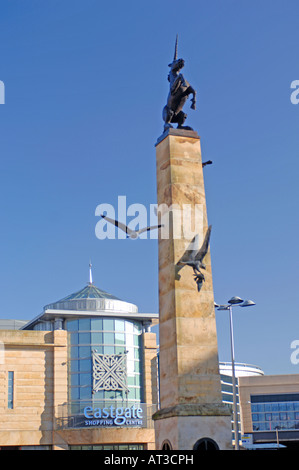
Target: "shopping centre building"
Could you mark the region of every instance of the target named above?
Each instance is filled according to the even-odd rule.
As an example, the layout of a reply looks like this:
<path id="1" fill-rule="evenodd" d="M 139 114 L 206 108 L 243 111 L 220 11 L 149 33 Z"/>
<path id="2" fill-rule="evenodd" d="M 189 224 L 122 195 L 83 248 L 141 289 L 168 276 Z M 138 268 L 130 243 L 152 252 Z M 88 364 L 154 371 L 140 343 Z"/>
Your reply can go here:
<path id="1" fill-rule="evenodd" d="M 156 335 L 149 330 L 158 322 L 158 314 L 140 314 L 136 305 L 123 301 L 97 288 L 91 281 L 87 286 L 59 301 L 46 306 L 41 314 L 25 324 L 20 324 L 14 329 L 0 329 L 0 449 L 103 449 L 124 450 L 155 449 L 155 439 L 153 422 L 151 418 L 157 407 L 157 354 Z"/>
<path id="2" fill-rule="evenodd" d="M 159 406 L 158 352 L 154 328 L 158 323 L 158 314 L 140 313 L 136 305 L 121 300 L 96 287 L 91 280 L 85 287 L 61 300 L 46 306 L 40 315 L 30 321 L 12 320 L 0 320 L 0 449 L 40 450 L 132 450 L 155 449 L 155 434 L 152 416 Z M 299 374 L 280 376 L 268 376 L 257 366 L 236 363 L 239 440 L 244 449 L 277 442 L 291 448 L 298 448 L 299 438 Z M 232 404 L 233 396 L 231 363 L 220 363 L 222 398 L 224 403 Z"/>

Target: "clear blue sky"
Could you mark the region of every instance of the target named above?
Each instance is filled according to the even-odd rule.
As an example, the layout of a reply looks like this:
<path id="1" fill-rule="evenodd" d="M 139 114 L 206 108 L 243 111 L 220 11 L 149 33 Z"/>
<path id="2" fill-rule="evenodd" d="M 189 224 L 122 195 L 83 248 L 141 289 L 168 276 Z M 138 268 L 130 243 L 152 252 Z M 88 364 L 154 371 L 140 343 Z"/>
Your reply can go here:
<path id="1" fill-rule="evenodd" d="M 137 304 L 141 312 L 158 312 L 158 265 L 156 240 L 98 240 L 95 235 L 95 208 L 103 202 L 116 205 L 118 195 L 126 195 L 128 204 L 141 203 L 147 206 L 156 202 L 155 143 L 163 129 L 161 114 L 168 91 L 168 64 L 173 56 L 175 36 L 179 33 L 179 55 L 186 60 L 184 74 L 198 92 L 198 106 L 195 112 L 188 108 L 188 122 L 200 135 L 204 160 L 213 159 L 213 165 L 204 170 L 209 221 L 213 226 L 211 245 L 215 300 L 221 304 L 234 295 L 255 300 L 257 305 L 250 309 L 237 309 L 234 314 L 236 361 L 260 365 L 267 374 L 299 373 L 299 367 L 290 363 L 290 343 L 299 337 L 298 284 L 298 235 L 299 105 L 290 104 L 291 82 L 299 79 L 299 5 L 298 0 L 191 0 L 185 4 L 176 0 L 142 2 L 138 1 L 62 0 L 2 0 L 0 7 L 0 78 L 5 84 L 5 105 L 0 105 L 0 151 L 1 233 L 0 254 L 1 318 L 31 319 L 42 311 L 43 306 L 83 287 L 88 280 L 88 262 L 92 258 L 94 281 L 97 286 L 123 299 Z M 230 361 L 228 320 L 226 312 L 216 312 L 220 360 Z"/>

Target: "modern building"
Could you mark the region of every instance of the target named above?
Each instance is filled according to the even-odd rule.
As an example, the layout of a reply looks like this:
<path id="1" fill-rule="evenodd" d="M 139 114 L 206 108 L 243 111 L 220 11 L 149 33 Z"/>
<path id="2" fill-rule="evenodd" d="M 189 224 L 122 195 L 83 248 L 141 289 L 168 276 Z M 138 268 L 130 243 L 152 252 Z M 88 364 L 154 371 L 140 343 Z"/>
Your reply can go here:
<path id="1" fill-rule="evenodd" d="M 235 363 L 236 391 L 236 397 L 238 420 L 238 428 L 239 432 L 238 434 L 240 446 L 242 443 L 242 422 L 241 418 L 242 414 L 242 410 L 240 409 L 239 390 L 239 378 L 242 377 L 257 376 L 261 376 L 265 374 L 260 367 L 243 363 Z M 233 393 L 232 370 L 232 362 L 220 362 L 219 365 L 221 381 L 222 398 L 223 402 L 232 406 L 233 404 Z M 235 439 L 233 421 L 233 415 L 232 417 L 232 442 L 234 445 Z"/>
<path id="2" fill-rule="evenodd" d="M 239 386 L 240 404 L 242 412 L 242 428 L 243 434 L 247 436 L 248 448 L 254 448 L 265 447 L 270 444 L 274 444 L 284 446 L 288 449 L 299 449 L 299 374 L 294 374 L 290 375 L 269 375 L 239 378 Z"/>
<path id="3" fill-rule="evenodd" d="M 299 449 L 299 374 L 289 375 L 265 375 L 260 367 L 242 363 L 235 363 L 237 409 L 238 415 L 239 443 L 242 449 L 271 449 L 276 448 Z M 233 404 L 232 369 L 231 363 L 220 362 L 222 396 L 224 403 Z M 232 440 L 234 444 L 234 432 L 232 427 Z"/>
<path id="4" fill-rule="evenodd" d="M 3 319 L 2 319 L 0 319 L 0 330 L 17 330 L 23 328 L 28 322 L 24 320 Z"/>
<path id="5" fill-rule="evenodd" d="M 18 329 L 0 329 L 0 385 L 0 449 L 103 449 L 122 450 L 155 449 L 155 433 L 151 417 L 156 410 L 157 398 L 157 358 L 156 335 L 150 331 L 151 326 L 158 322 L 158 314 L 141 314 L 136 305 L 121 300 L 97 288 L 91 280 L 84 288 L 58 301 L 46 306 L 41 314 Z"/>

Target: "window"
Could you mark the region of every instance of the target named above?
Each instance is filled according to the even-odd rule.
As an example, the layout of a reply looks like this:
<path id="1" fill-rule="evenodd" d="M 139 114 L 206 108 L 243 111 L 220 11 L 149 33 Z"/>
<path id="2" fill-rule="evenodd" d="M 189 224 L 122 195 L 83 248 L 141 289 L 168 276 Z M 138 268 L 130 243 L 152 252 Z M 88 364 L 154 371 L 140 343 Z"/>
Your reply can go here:
<path id="1" fill-rule="evenodd" d="M 262 431 L 266 430 L 271 431 L 278 429 L 286 429 L 290 430 L 299 428 L 299 414 L 293 411 L 299 407 L 299 394 L 293 393 L 291 394 L 256 395 L 251 395 L 251 405 L 253 429 L 255 431 Z"/>
<path id="2" fill-rule="evenodd" d="M 202 451 L 219 450 L 219 447 L 215 441 L 210 438 L 202 438 L 196 442 L 193 448 L 194 450 L 198 451 Z"/>
<path id="3" fill-rule="evenodd" d="M 13 409 L 14 405 L 14 373 L 13 371 L 9 371 L 8 374 L 8 407 L 9 409 Z"/>
<path id="4" fill-rule="evenodd" d="M 67 320 L 66 327 L 69 333 L 69 360 L 68 364 L 69 380 L 69 401 L 90 399 L 103 401 L 121 399 L 135 401 L 141 401 L 143 396 L 142 383 L 142 346 L 141 342 L 142 326 L 140 322 L 119 318 L 102 317 L 104 318 L 81 318 L 78 320 Z M 92 379 L 92 351 L 102 354 L 110 355 L 127 353 L 127 370 L 129 389 L 129 395 L 125 391 L 115 392 L 103 391 L 93 392 Z M 90 379 L 86 379 L 89 373 Z"/>
<path id="5" fill-rule="evenodd" d="M 102 445 L 97 445 L 83 446 L 85 445 L 79 446 L 70 446 L 69 450 L 122 450 L 144 450 L 144 445 L 140 444 L 115 444 L 107 445 L 109 444 L 106 444 Z"/>
<path id="6" fill-rule="evenodd" d="M 165 440 L 162 445 L 162 450 L 172 450 L 172 447 L 170 441 L 166 440 Z"/>

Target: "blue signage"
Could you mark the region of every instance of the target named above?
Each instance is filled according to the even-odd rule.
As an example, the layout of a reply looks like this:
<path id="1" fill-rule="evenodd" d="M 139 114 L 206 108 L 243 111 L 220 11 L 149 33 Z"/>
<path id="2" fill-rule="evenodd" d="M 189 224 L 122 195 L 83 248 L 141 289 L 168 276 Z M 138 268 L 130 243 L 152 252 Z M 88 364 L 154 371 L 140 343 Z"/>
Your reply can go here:
<path id="1" fill-rule="evenodd" d="M 71 416 L 71 423 L 72 427 L 135 427 L 133 426 L 143 427 L 144 423 L 143 408 L 139 405 L 135 406 L 135 404 L 130 407 L 115 407 L 113 405 L 101 408 L 101 407 L 86 406 L 83 411 L 83 415 Z"/>

